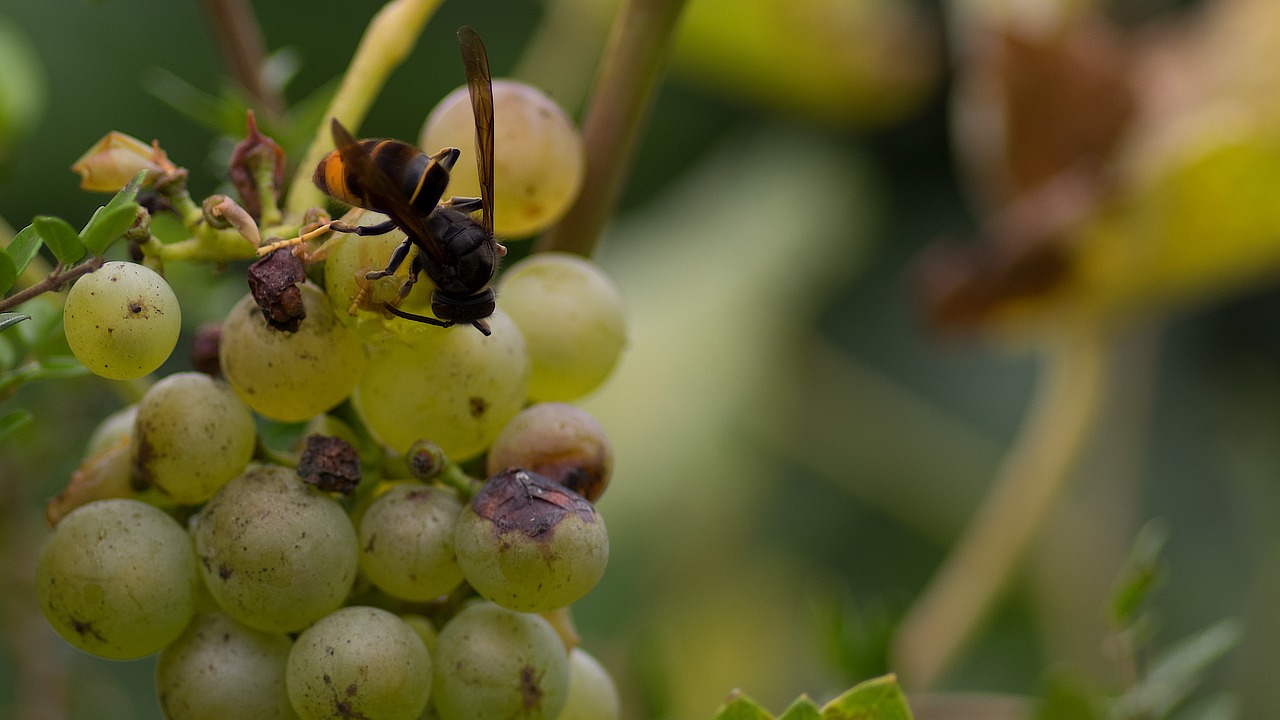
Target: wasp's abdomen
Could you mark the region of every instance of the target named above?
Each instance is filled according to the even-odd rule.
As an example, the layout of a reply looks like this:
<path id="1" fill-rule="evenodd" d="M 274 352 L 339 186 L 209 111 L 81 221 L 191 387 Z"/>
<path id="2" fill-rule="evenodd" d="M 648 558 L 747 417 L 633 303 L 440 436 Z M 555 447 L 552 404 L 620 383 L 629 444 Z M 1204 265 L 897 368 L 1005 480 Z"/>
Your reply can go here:
<path id="1" fill-rule="evenodd" d="M 392 182 L 409 201 L 412 207 L 424 216 L 433 210 L 447 187 L 449 176 L 447 168 L 415 147 L 399 141 L 382 139 L 360 140 L 357 145 Z M 347 204 L 375 211 L 384 210 L 377 198 L 371 196 L 360 176 L 343 157 L 343 149 L 331 152 L 320 161 L 313 175 L 313 182 L 324 193 Z"/>

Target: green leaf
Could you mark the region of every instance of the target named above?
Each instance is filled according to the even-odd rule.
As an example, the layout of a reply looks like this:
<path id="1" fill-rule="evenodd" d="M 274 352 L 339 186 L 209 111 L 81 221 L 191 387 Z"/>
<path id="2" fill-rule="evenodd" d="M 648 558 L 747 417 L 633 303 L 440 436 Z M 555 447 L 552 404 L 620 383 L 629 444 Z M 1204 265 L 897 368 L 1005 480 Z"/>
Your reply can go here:
<path id="1" fill-rule="evenodd" d="M 1036 707 L 1032 720 L 1099 720 L 1099 714 L 1088 689 L 1077 680 L 1057 672 L 1050 677 L 1042 698 Z"/>
<path id="2" fill-rule="evenodd" d="M 5 249 L 13 261 L 19 275 L 36 256 L 42 243 L 40 236 L 33 225 L 29 225 L 17 233 Z"/>
<path id="3" fill-rule="evenodd" d="M 1140 607 L 1163 577 L 1163 569 L 1161 565 L 1161 556 L 1168 537 L 1168 530 L 1165 524 L 1157 520 L 1152 520 L 1143 526 L 1134 542 L 1124 567 L 1118 576 L 1116 586 L 1112 591 L 1110 605 L 1113 620 L 1120 628 L 1133 624 Z"/>
<path id="4" fill-rule="evenodd" d="M 1135 687 L 1119 699 L 1117 718 L 1154 718 L 1165 717 L 1195 689 L 1205 671 L 1229 652 L 1240 640 L 1242 633 L 1239 621 L 1229 618 L 1219 622 L 1165 650 L 1153 663 L 1147 676 Z"/>
<path id="5" fill-rule="evenodd" d="M 821 716 L 822 720 L 911 720 L 912 717 L 904 695 L 894 675 L 890 674 L 859 683 L 823 707 Z"/>
<path id="6" fill-rule="evenodd" d="M 49 216 L 36 216 L 32 224 L 36 231 L 61 264 L 70 264 L 83 257 L 86 253 L 86 249 L 78 234 L 70 224 L 60 218 Z"/>
<path id="7" fill-rule="evenodd" d="M 120 238 L 133 224 L 137 218 L 138 204 L 134 202 L 127 202 L 114 207 L 109 204 L 98 209 L 80 233 L 87 250 L 95 255 L 100 255 L 116 240 Z"/>
<path id="8" fill-rule="evenodd" d="M 777 720 L 821 720 L 821 709 L 806 695 L 802 695 L 793 702 Z"/>
<path id="9" fill-rule="evenodd" d="M 156 66 L 146 73 L 143 83 L 151 94 L 184 115 L 202 125 L 217 132 L 226 134 L 244 130 L 245 105 L 230 97 L 209 93 L 198 88 L 174 73 Z"/>
<path id="10" fill-rule="evenodd" d="M 10 412 L 0 417 L 0 441 L 2 441 L 19 429 L 27 425 L 33 421 L 34 417 L 33 413 L 28 410 L 23 409 Z"/>
<path id="11" fill-rule="evenodd" d="M 19 273 L 13 258 L 4 249 L 0 249 L 0 293 L 6 292 L 13 286 L 17 279 Z"/>
<path id="12" fill-rule="evenodd" d="M 71 356 L 51 356 L 40 359 L 34 379 L 53 379 L 79 377 L 89 374 L 88 370 L 75 358 Z"/>
<path id="13" fill-rule="evenodd" d="M 30 319 L 29 315 L 11 312 L 0 312 L 0 332 L 22 321 Z"/>
<path id="14" fill-rule="evenodd" d="M 735 690 L 728 700 L 719 708 L 712 720 L 773 720 L 775 718 L 753 700 Z"/>

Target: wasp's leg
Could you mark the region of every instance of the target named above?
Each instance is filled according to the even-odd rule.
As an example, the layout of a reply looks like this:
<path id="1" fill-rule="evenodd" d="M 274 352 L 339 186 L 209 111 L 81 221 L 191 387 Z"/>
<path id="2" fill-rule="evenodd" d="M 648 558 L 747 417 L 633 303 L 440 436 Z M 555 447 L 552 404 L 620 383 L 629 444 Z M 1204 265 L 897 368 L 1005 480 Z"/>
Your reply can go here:
<path id="1" fill-rule="evenodd" d="M 404 319 L 440 327 L 451 327 L 455 323 L 451 321 L 443 321 L 433 317 L 411 313 L 403 311 L 388 303 L 386 303 L 384 308 L 394 315 Z"/>
<path id="2" fill-rule="evenodd" d="M 382 270 L 369 272 L 365 274 L 366 279 L 372 280 L 392 275 L 399 267 L 403 262 L 412 246 L 412 241 L 406 238 L 393 252 L 386 267 Z"/>
<path id="3" fill-rule="evenodd" d="M 466 213 L 470 213 L 482 210 L 483 206 L 483 202 L 481 198 L 453 196 L 441 205 Z"/>
<path id="4" fill-rule="evenodd" d="M 396 228 L 394 221 L 388 220 L 378 224 L 365 226 L 355 226 L 337 221 L 329 222 L 328 229 L 336 232 L 347 233 L 353 233 L 359 236 L 379 235 L 388 233 Z"/>
<path id="5" fill-rule="evenodd" d="M 421 273 L 425 272 L 422 262 L 422 254 L 418 253 L 411 262 L 410 272 L 408 277 L 401 287 L 398 294 L 398 299 L 403 300 L 408 295 L 417 281 Z"/>

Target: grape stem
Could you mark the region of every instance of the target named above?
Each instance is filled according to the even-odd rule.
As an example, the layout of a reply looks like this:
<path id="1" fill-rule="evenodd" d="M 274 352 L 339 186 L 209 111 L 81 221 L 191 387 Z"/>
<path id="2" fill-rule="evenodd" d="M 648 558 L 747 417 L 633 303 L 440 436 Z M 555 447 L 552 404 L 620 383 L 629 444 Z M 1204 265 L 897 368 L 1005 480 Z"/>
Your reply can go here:
<path id="1" fill-rule="evenodd" d="M 448 461 L 436 480 L 446 486 L 454 489 L 458 492 L 460 500 L 464 503 L 468 502 L 475 493 L 481 483 L 480 480 L 469 475 L 456 463 Z"/>
<path id="2" fill-rule="evenodd" d="M 624 0 L 612 27 L 601 66 L 583 124 L 586 165 L 583 189 L 565 217 L 538 241 L 536 251 L 567 251 L 591 257 L 616 206 L 625 180 L 629 175 L 639 138 L 648 120 L 655 92 L 662 74 L 675 27 L 685 0 Z"/>
<path id="3" fill-rule="evenodd" d="M 284 99 L 277 88 L 266 82 L 262 72 L 266 57 L 265 44 L 260 26 L 250 4 L 245 0 L 206 0 L 203 4 L 214 27 L 214 38 L 231 73 L 255 102 L 275 118 L 282 118 L 287 108 Z"/>
<path id="4" fill-rule="evenodd" d="M 57 265 L 50 274 L 40 281 L 8 297 L 0 299 L 0 312 L 6 311 L 46 292 L 58 290 L 72 280 L 95 270 L 102 266 L 104 258 L 100 256 L 94 256 L 84 261 L 69 267 Z"/>
<path id="5" fill-rule="evenodd" d="M 1104 330 L 1096 327 L 1076 327 L 1054 338 L 1046 351 L 1046 363 L 1030 409 L 984 500 L 953 550 L 901 622 L 893 649 L 895 669 L 915 691 L 934 687 L 965 644 L 977 630 L 1007 586 L 1018 564 L 1052 509 L 1096 423 L 1105 391 L 1111 353 Z"/>

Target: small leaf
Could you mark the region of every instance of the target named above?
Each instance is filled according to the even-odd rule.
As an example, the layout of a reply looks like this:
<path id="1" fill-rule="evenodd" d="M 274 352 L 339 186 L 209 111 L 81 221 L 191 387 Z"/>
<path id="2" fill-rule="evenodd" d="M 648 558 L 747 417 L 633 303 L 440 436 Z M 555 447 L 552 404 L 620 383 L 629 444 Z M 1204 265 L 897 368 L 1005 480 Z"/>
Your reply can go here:
<path id="1" fill-rule="evenodd" d="M 32 379 L 54 379 L 80 377 L 90 373 L 78 360 L 71 356 L 51 356 L 40 359 L 37 369 L 34 374 Z"/>
<path id="2" fill-rule="evenodd" d="M 134 202 L 128 202 L 113 207 L 109 204 L 98 209 L 80 233 L 87 250 L 96 255 L 100 255 L 116 240 L 120 238 L 133 224 L 137 218 L 138 204 Z"/>
<path id="3" fill-rule="evenodd" d="M 17 233 L 5 249 L 11 258 L 19 275 L 36 256 L 42 243 L 40 236 L 33 225 L 29 225 Z"/>
<path id="4" fill-rule="evenodd" d="M 712 720 L 774 720 L 774 716 L 770 714 L 753 700 L 736 690 L 726 702 L 719 708 Z"/>
<path id="5" fill-rule="evenodd" d="M 894 675 L 890 674 L 862 682 L 842 694 L 823 707 L 821 716 L 822 720 L 911 720 L 911 714 L 904 695 Z"/>
<path id="6" fill-rule="evenodd" d="M 802 695 L 793 702 L 777 720 L 821 720 L 821 709 L 806 695 Z"/>
<path id="7" fill-rule="evenodd" d="M 33 412 L 23 409 L 10 412 L 0 417 L 0 441 L 2 441 L 15 432 L 33 421 L 34 417 Z"/>
<path id="8" fill-rule="evenodd" d="M 19 274 L 13 258 L 4 249 L 0 249 L 0 293 L 7 292 L 15 283 Z"/>
<path id="9" fill-rule="evenodd" d="M 30 319 L 29 315 L 11 312 L 0 312 L 0 332 L 22 321 Z"/>
<path id="10" fill-rule="evenodd" d="M 1117 579 L 1117 583 L 1111 594 L 1110 607 L 1114 622 L 1121 628 L 1132 624 L 1140 607 L 1163 576 L 1161 564 L 1161 555 L 1168 538 L 1168 530 L 1164 523 L 1154 519 L 1144 525 L 1135 540 L 1125 564 Z"/>
<path id="11" fill-rule="evenodd" d="M 49 216 L 36 216 L 32 224 L 36 231 L 44 242 L 51 250 L 59 262 L 65 265 L 75 262 L 85 255 L 86 249 L 78 234 L 70 224 L 60 218 Z"/>
<path id="12" fill-rule="evenodd" d="M 1200 677 L 1208 667 L 1219 660 L 1239 642 L 1242 632 L 1239 622 L 1229 617 L 1178 643 L 1161 653 L 1142 682 L 1119 699 L 1117 718 L 1164 717 L 1188 696 L 1199 683 Z"/>

